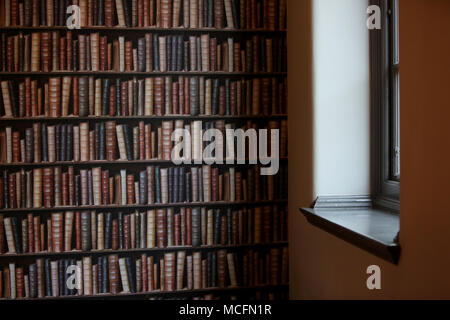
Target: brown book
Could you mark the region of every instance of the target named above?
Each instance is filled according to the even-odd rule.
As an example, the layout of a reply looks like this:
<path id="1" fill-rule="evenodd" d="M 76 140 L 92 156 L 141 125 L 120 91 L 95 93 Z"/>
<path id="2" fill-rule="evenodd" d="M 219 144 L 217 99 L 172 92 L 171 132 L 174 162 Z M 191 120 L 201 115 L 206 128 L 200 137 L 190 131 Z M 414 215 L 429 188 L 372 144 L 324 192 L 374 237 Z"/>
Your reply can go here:
<path id="1" fill-rule="evenodd" d="M 51 216 L 51 224 L 52 230 L 51 235 L 52 243 L 51 241 L 52 248 L 52 252 L 56 252 L 59 253 L 64 251 L 64 246 L 63 239 L 64 235 L 63 230 L 64 224 L 63 217 L 63 213 L 53 213 Z"/>
<path id="2" fill-rule="evenodd" d="M 110 161 L 114 161 L 115 159 L 116 143 L 116 125 L 114 121 L 108 121 L 110 122 L 106 122 L 105 126 L 106 134 L 106 160 Z"/>
<path id="3" fill-rule="evenodd" d="M 71 88 L 72 78 L 70 77 L 63 77 L 62 90 L 62 111 L 61 115 L 64 116 L 68 116 L 69 114 L 70 91 Z"/>
<path id="4" fill-rule="evenodd" d="M 38 32 L 36 32 L 31 34 L 31 71 L 33 72 L 40 71 L 40 67 L 41 59 L 40 55 L 41 49 L 41 34 Z"/>
<path id="5" fill-rule="evenodd" d="M 54 183 L 53 168 L 44 168 L 43 171 L 43 193 L 44 207 L 45 207 L 49 208 L 54 206 Z"/>
<path id="6" fill-rule="evenodd" d="M 160 0 L 161 2 L 161 28 L 171 28 L 172 8 L 172 0 Z"/>
<path id="7" fill-rule="evenodd" d="M 129 204 L 130 205 L 135 203 L 135 189 L 134 180 L 134 176 L 133 174 L 129 174 L 128 176 L 127 174 L 127 204 Z"/>
<path id="8" fill-rule="evenodd" d="M 45 72 L 50 72 L 51 70 L 51 55 L 52 57 L 51 48 L 51 34 L 48 32 L 43 32 L 41 35 L 41 43 L 40 47 L 41 51 L 41 63 L 42 71 Z M 32 71 L 41 71 L 39 70 L 33 70 L 33 68 L 32 69 Z M 32 67 L 33 67 L 33 61 L 32 62 Z M 33 55 L 32 54 L 32 58 L 33 60 Z"/>
<path id="9" fill-rule="evenodd" d="M 49 99 L 50 117 L 56 117 L 54 118 L 61 116 L 61 108 L 60 110 L 61 104 L 61 78 L 57 77 L 54 77 L 49 79 Z"/>
<path id="10" fill-rule="evenodd" d="M 51 71 L 57 71 L 59 67 L 60 61 L 59 62 L 60 54 L 60 50 L 59 46 L 60 42 L 60 37 L 58 32 L 52 32 L 51 35 L 51 39 L 52 43 L 51 48 Z"/>
<path id="11" fill-rule="evenodd" d="M 202 269 L 201 256 L 201 252 L 194 252 L 193 255 L 193 289 L 202 289 Z"/>
<path id="12" fill-rule="evenodd" d="M 166 210 L 162 209 L 158 209 L 156 212 L 156 231 L 157 247 L 159 248 L 163 248 L 167 246 L 167 214 Z"/>
<path id="13" fill-rule="evenodd" d="M 176 262 L 175 253 L 168 253 L 164 254 L 164 290 L 167 291 L 174 291 L 175 289 L 175 285 L 176 277 L 175 279 L 176 272 L 176 268 L 175 264 Z"/>
<path id="14" fill-rule="evenodd" d="M 99 33 L 91 33 L 89 37 L 90 41 L 90 47 L 91 67 L 91 71 L 99 71 L 100 69 L 100 46 Z"/>
<path id="15" fill-rule="evenodd" d="M 222 288 L 226 287 L 226 282 L 227 274 L 226 269 L 227 271 L 227 254 L 226 250 L 219 250 L 217 253 L 217 267 L 218 283 L 218 287 Z"/>
<path id="16" fill-rule="evenodd" d="M 11 98 L 9 87 L 9 82 L 7 81 L 2 81 L 1 84 L 2 94 L 3 100 L 3 104 L 6 118 L 7 117 L 12 117 L 13 115 L 12 107 Z"/>

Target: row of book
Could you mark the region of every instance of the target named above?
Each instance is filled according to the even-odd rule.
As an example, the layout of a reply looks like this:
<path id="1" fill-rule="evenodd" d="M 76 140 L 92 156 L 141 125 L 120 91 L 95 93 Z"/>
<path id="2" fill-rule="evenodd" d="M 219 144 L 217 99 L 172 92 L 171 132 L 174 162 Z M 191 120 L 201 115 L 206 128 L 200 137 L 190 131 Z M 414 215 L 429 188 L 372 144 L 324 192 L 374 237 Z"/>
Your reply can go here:
<path id="1" fill-rule="evenodd" d="M 175 294 L 175 296 L 155 296 L 145 297 L 146 299 L 154 301 L 176 300 L 177 301 L 241 301 L 285 301 L 289 299 L 288 289 L 287 291 L 287 285 L 286 288 L 281 287 L 277 290 L 272 289 L 274 288 L 266 289 L 263 288 L 251 290 L 238 290 L 232 293 L 226 292 L 212 294 L 212 293 L 200 295 L 181 295 Z"/>
<path id="2" fill-rule="evenodd" d="M 172 151 L 176 143 L 174 134 L 176 129 L 185 129 L 184 134 L 188 132 L 191 138 L 183 142 L 184 150 L 181 156 L 190 159 L 198 159 L 200 151 L 202 155 L 212 140 L 203 138 L 209 135 L 208 129 L 213 128 L 221 132 L 223 139 L 217 138 L 214 155 L 215 159 L 226 159 L 226 155 L 232 153 L 237 156 L 239 149 L 239 143 L 234 146 L 234 134 L 227 134 L 227 130 L 238 129 L 232 124 L 226 124 L 222 119 L 215 122 L 207 122 L 195 121 L 190 123 L 181 120 L 164 121 L 159 125 L 155 126 L 141 121 L 134 127 L 127 124 L 118 124 L 114 121 L 90 123 L 84 122 L 77 124 L 62 124 L 48 125 L 44 123 L 36 123 L 30 128 L 25 128 L 20 131 L 13 130 L 10 126 L 0 131 L 0 163 L 50 163 L 71 161 L 80 162 L 102 160 L 112 161 L 121 160 L 148 160 L 157 159 L 169 161 L 173 159 Z M 278 143 L 281 157 L 287 157 L 287 123 L 285 119 L 281 121 L 269 121 L 268 125 L 259 128 L 267 129 L 269 137 L 273 130 L 280 130 Z M 257 142 L 243 137 L 242 146 L 245 151 L 252 149 L 258 150 Z M 245 132 L 249 129 L 258 129 L 258 124 L 249 121 L 240 129 Z M 274 140 L 268 140 L 269 150 Z"/>
<path id="3" fill-rule="evenodd" d="M 78 295 L 85 296 L 106 294 L 135 293 L 145 293 L 157 291 L 168 292 L 187 290 L 196 290 L 209 288 L 248 287 L 287 284 L 288 278 L 288 247 L 257 251 L 251 250 L 247 252 L 239 253 L 222 250 L 207 252 L 194 252 L 189 255 L 186 251 L 170 252 L 160 256 L 143 254 L 137 257 L 111 255 L 95 258 L 88 256 L 72 259 L 51 260 L 41 258 L 27 265 L 18 265 L 11 263 L 3 267 L 0 273 L 0 297 L 8 299 L 55 297 Z"/>
<path id="4" fill-rule="evenodd" d="M 115 214 L 92 211 L 55 213 L 51 213 L 47 217 L 30 213 L 24 217 L 17 216 L 5 217 L 0 214 L 0 253 L 15 254 L 49 252 L 58 253 L 75 251 L 120 250 L 162 248 L 193 246 L 192 247 L 223 245 L 268 244 L 287 240 L 286 233 L 287 219 L 285 207 L 271 206 L 264 207 L 231 209 L 183 208 L 173 208 L 153 210 L 128 214 L 119 213 Z"/>
<path id="5" fill-rule="evenodd" d="M 283 114 L 287 112 L 287 79 L 271 78 L 236 79 L 227 78 L 223 79 L 192 76 L 193 77 L 159 77 L 140 79 L 107 78 L 83 77 L 73 77 L 67 76 L 38 80 L 27 77 L 23 81 L 15 80 L 7 80 L 1 81 L 1 88 L 0 111 L 3 116 L 16 118 L 44 116 L 50 117 L 71 116 L 117 116 L 210 115 L 272 115 Z"/>
<path id="6" fill-rule="evenodd" d="M 190 72 L 281 72 L 286 71 L 286 40 L 256 35 L 247 40 L 240 40 L 230 37 L 223 39 L 212 37 L 207 33 L 200 36 L 167 35 L 163 36 L 156 34 L 148 33 L 134 41 L 123 36 L 109 38 L 98 33 L 80 34 L 74 39 L 71 31 L 62 36 L 58 30 L 53 32 L 39 32 L 9 36 L 3 32 L 1 45 L 2 71 L 9 72 L 96 71 L 151 72 L 181 71 Z"/>
<path id="7" fill-rule="evenodd" d="M 178 28 L 256 29 L 277 30 L 286 28 L 286 0 L 2 0 L 0 8 L 0 26 L 65 26 L 69 15 L 66 10 L 72 5 L 80 6 L 80 27 L 99 26 L 141 27 Z"/>
<path id="8" fill-rule="evenodd" d="M 59 167 L 37 168 L 31 171 L 24 170 L 13 172 L 4 169 L 0 182 L 0 207 L 7 209 L 55 208 L 69 206 L 90 206 L 172 204 L 225 201 L 230 202 L 270 200 L 269 201 L 286 199 L 287 168 L 284 163 L 280 168 L 280 172 L 275 176 L 260 176 L 260 166 L 254 166 L 244 169 L 205 166 L 188 168 L 182 167 L 169 167 L 149 166 L 144 170 L 134 174 L 126 170 L 103 170 L 99 167 L 88 169 L 80 169 L 76 171 L 71 166 L 64 168 Z"/>

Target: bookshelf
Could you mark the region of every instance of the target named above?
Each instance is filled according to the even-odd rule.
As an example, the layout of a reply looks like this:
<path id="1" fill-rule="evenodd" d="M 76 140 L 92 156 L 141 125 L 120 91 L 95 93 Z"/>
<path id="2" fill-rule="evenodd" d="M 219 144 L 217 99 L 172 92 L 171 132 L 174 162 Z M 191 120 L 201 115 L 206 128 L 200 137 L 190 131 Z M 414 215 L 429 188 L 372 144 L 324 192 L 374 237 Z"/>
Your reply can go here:
<path id="1" fill-rule="evenodd" d="M 40 0 L 1 0 L 0 5 L 1 60 L 0 123 L 0 300 L 83 299 L 228 299 L 232 297 L 263 299 L 286 299 L 288 291 L 287 192 L 287 131 L 286 0 L 80 0 L 46 1 L 43 8 Z M 280 129 L 280 170 L 276 176 L 259 176 L 260 165 L 246 164 L 173 164 L 168 152 L 174 144 L 164 145 L 175 128 L 194 129 L 200 122 L 202 129 L 213 128 L 223 131 L 228 128 Z M 69 29 L 61 24 L 68 18 L 61 8 L 77 3 L 87 18 L 80 29 Z M 68 277 L 63 272 L 69 266 L 79 267 L 82 288 L 69 289 L 63 286 Z M 116 129 L 123 126 L 123 145 Z M 33 35 L 39 37 L 37 50 L 33 45 Z M 81 125 L 88 129 L 83 139 Z M 50 14 L 46 5 L 54 4 Z M 207 146 L 200 140 L 201 151 Z"/>

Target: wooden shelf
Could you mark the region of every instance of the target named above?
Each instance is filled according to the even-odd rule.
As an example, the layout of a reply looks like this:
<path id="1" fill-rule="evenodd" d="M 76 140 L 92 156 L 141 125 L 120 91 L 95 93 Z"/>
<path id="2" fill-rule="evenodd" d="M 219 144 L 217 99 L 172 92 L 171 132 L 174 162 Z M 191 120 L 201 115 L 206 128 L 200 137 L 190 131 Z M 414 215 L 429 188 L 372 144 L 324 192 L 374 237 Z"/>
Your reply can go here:
<path id="1" fill-rule="evenodd" d="M 163 72 L 159 71 L 144 72 L 128 71 L 123 72 L 117 71 L 57 71 L 45 72 L 39 71 L 37 72 L 0 72 L 0 77 L 32 77 L 30 76 L 39 77 L 66 76 L 102 76 L 109 77 L 111 76 L 124 77 L 128 76 L 133 77 L 154 77 L 177 76 L 194 76 L 217 77 L 286 77 L 288 72 L 230 72 L 218 71 L 214 72 L 208 71 L 209 72 L 196 71 L 167 71 Z"/>
<path id="2" fill-rule="evenodd" d="M 197 116 L 183 115 L 171 115 L 157 116 L 153 115 L 149 116 L 82 116 L 84 117 L 76 116 L 52 117 L 43 116 L 14 118 L 15 117 L 0 117 L 0 122 L 12 122 L 46 121 L 60 122 L 63 121 L 79 122 L 84 121 L 132 121 L 155 120 L 165 121 L 168 120 L 205 120 L 203 121 L 212 120 L 224 120 L 228 121 L 235 120 L 255 120 L 278 119 L 287 119 L 288 114 L 276 114 L 272 115 L 259 115 L 255 116 L 249 115 L 201 115 Z"/>
<path id="3" fill-rule="evenodd" d="M 231 202 L 227 201 L 205 202 L 187 202 L 179 203 L 157 204 L 115 205 L 117 204 L 110 205 L 92 206 L 94 205 L 82 206 L 66 206 L 46 208 L 42 207 L 38 208 L 27 208 L 5 209 L 0 209 L 0 214 L 17 213 L 27 213 L 48 212 L 71 211 L 107 210 L 116 210 L 157 209 L 161 209 L 174 207 L 178 208 L 187 207 L 212 207 L 235 206 L 261 206 L 273 204 L 283 204 L 287 203 L 287 199 L 281 200 L 266 200 L 251 202 L 253 201 L 239 201 Z"/>
<path id="4" fill-rule="evenodd" d="M 102 166 L 117 165 L 124 166 L 133 165 L 133 166 L 146 165 L 176 166 L 172 161 L 168 160 L 161 160 L 154 159 L 150 160 L 116 160 L 114 161 L 98 160 L 82 162 L 68 161 L 49 162 L 33 163 L 0 163 L 0 168 L 5 168 L 26 167 L 30 168 L 35 167 L 43 167 L 66 166 L 80 167 L 89 166 Z M 240 164 L 235 160 L 235 164 L 228 164 L 212 165 L 215 166 L 251 166 L 248 159 L 246 159 L 244 164 Z M 182 164 L 182 166 L 197 167 L 205 164 L 197 164 L 193 163 L 191 164 Z M 288 161 L 288 157 L 280 157 L 279 161 Z"/>
<path id="5" fill-rule="evenodd" d="M 99 300 L 115 298 L 121 299 L 126 298 L 143 298 L 157 296 L 174 296 L 187 295 L 191 296 L 207 294 L 215 294 L 213 293 L 221 294 L 237 292 L 266 291 L 283 291 L 288 290 L 288 284 L 281 284 L 279 285 L 263 285 L 247 287 L 234 287 L 218 288 L 218 287 L 199 289 L 194 289 L 190 290 L 186 289 L 173 291 L 163 291 L 159 290 L 150 292 L 130 293 L 120 293 L 116 295 L 108 293 L 106 294 L 75 296 L 48 297 L 42 298 L 30 298 L 16 299 L 21 301 L 30 300 L 58 300 L 62 299 L 67 300 L 86 300 L 88 299 Z M 7 299 L 0 299 L 0 301 L 7 301 Z"/>
<path id="6" fill-rule="evenodd" d="M 191 246 L 176 246 L 161 248 L 150 248 L 134 249 L 112 250 L 113 249 L 105 250 L 79 251 L 61 252 L 60 253 L 50 252 L 25 253 L 19 254 L 0 254 L 0 261 L 3 260 L 36 257 L 49 257 L 54 258 L 72 256 L 97 256 L 101 255 L 124 254 L 164 253 L 166 252 L 183 251 L 187 251 L 191 252 L 196 251 L 205 251 L 228 250 L 240 250 L 250 248 L 278 247 L 287 246 L 288 241 L 281 241 L 279 242 L 251 244 L 227 245 L 219 245 L 195 247 Z"/>
<path id="7" fill-rule="evenodd" d="M 83 27 L 80 29 L 68 29 L 67 26 L 40 26 L 32 27 L 16 26 L 14 27 L 0 27 L 0 32 L 9 32 L 32 31 L 36 32 L 43 31 L 72 31 L 73 33 L 94 32 L 125 32 L 129 33 L 138 32 L 148 32 L 169 34 L 188 33 L 223 33 L 227 34 L 232 33 L 238 34 L 253 33 L 273 35 L 279 34 L 280 35 L 285 36 L 288 30 L 278 30 L 256 29 L 246 29 L 224 28 L 220 29 L 214 28 L 182 28 L 184 27 L 166 29 L 168 28 L 146 27 L 123 27 L 115 26 L 111 27 L 101 26 L 95 26 Z"/>

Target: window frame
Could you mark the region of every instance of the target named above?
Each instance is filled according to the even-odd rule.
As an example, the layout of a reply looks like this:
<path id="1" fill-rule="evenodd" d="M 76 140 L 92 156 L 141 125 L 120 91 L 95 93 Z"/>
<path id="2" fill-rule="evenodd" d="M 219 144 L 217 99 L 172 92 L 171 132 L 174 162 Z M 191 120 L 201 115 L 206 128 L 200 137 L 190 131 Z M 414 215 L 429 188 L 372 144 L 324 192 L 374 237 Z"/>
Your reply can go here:
<path id="1" fill-rule="evenodd" d="M 370 5 L 378 5 L 381 10 L 381 30 L 370 30 L 371 82 L 372 116 L 372 187 L 373 203 L 375 207 L 380 207 L 386 209 L 395 213 L 399 213 L 400 207 L 400 181 L 392 179 L 391 170 L 393 162 L 392 151 L 392 122 L 393 116 L 392 112 L 399 109 L 399 105 L 394 105 L 394 99 L 398 99 L 398 86 L 396 94 L 393 91 L 393 66 L 398 69 L 398 63 L 395 67 L 392 47 L 398 50 L 398 30 L 394 23 L 398 25 L 398 4 L 397 0 L 370 0 Z M 397 41 L 397 46 L 394 47 L 394 41 Z M 391 5 L 396 6 L 391 9 Z"/>

